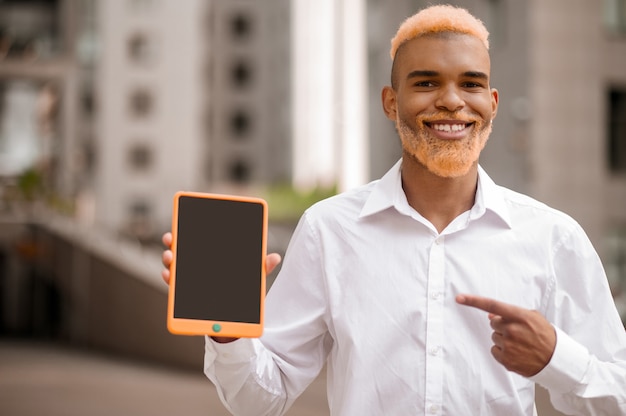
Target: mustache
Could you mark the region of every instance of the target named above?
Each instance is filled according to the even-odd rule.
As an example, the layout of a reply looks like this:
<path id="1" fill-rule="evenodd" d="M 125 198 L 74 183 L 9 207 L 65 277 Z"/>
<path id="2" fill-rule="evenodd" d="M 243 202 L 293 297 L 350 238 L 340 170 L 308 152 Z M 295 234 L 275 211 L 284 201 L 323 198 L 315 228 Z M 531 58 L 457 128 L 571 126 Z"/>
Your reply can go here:
<path id="1" fill-rule="evenodd" d="M 443 120 L 453 120 L 466 123 L 480 123 L 482 120 L 482 118 L 476 115 L 472 114 L 453 112 L 441 111 L 436 112 L 427 114 L 421 114 L 416 117 L 416 121 L 423 124 L 425 122 L 431 123 Z"/>

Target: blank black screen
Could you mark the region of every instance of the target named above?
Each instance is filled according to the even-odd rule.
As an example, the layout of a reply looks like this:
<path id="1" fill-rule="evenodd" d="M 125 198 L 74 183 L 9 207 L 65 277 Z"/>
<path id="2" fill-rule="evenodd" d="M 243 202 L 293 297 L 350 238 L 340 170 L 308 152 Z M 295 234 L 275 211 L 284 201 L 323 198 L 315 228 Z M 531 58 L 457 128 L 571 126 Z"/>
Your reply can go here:
<path id="1" fill-rule="evenodd" d="M 262 249 L 263 245 L 263 205 L 258 203 L 180 196 L 178 204 L 178 213 L 174 318 L 211 320 L 233 322 L 260 323 Z"/>

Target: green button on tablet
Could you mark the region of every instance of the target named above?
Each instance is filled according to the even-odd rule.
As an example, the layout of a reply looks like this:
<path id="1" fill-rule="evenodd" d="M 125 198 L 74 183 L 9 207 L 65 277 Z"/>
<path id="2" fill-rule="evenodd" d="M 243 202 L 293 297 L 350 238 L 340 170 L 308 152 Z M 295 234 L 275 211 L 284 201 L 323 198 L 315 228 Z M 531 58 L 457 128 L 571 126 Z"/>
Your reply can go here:
<path id="1" fill-rule="evenodd" d="M 220 324 L 214 324 L 212 327 L 213 331 L 216 332 L 220 332 L 222 328 Z"/>

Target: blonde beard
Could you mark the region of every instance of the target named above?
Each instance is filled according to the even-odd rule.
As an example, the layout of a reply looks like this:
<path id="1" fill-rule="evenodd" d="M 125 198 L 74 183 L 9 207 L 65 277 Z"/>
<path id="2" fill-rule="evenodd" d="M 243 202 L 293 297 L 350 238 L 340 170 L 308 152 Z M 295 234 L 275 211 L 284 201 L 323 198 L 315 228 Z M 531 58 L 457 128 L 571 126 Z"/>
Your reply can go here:
<path id="1" fill-rule="evenodd" d="M 472 166 L 478 161 L 480 154 L 486 143 L 492 130 L 490 122 L 486 122 L 481 119 L 464 120 L 462 121 L 474 122 L 472 133 L 466 139 L 458 140 L 443 140 L 429 135 L 423 122 L 424 116 L 417 118 L 418 130 L 414 130 L 398 117 L 396 121 L 396 127 L 401 140 L 403 153 L 411 157 L 419 163 L 426 167 L 429 171 L 438 176 L 448 178 L 455 178 L 467 174 Z M 443 117 L 429 116 L 429 120 L 443 119 Z"/>

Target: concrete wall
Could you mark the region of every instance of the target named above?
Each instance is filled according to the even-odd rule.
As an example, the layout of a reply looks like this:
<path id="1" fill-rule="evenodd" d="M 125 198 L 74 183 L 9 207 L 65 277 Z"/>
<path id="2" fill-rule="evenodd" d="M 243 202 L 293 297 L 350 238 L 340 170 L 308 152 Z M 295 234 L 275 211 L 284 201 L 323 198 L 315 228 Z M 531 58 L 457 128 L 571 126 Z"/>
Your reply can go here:
<path id="1" fill-rule="evenodd" d="M 2 240 L 3 253 L 7 254 L 4 269 L 0 276 L 2 313 L 1 332 L 11 335 L 45 337 L 71 344 L 127 356 L 131 358 L 186 368 L 201 369 L 203 358 L 203 337 L 172 336 L 166 328 L 167 287 L 161 280 L 159 250 L 144 251 L 138 246 L 99 235 L 61 220 L 29 225 L 17 222 L 0 223 L 0 234 L 14 238 Z"/>
<path id="2" fill-rule="evenodd" d="M 608 171 L 606 160 L 606 135 L 607 92 L 610 85 L 626 85 L 625 61 L 626 41 L 609 33 L 604 25 L 601 6 L 597 2 L 560 0 L 548 2 L 536 1 L 531 2 L 529 41 L 533 46 L 530 51 L 532 122 L 530 147 L 532 166 L 530 186 L 532 195 L 568 213 L 581 223 L 602 255 L 604 251 L 603 244 L 607 231 L 626 222 L 626 212 L 623 208 L 626 182 L 624 177 L 616 177 Z"/>

